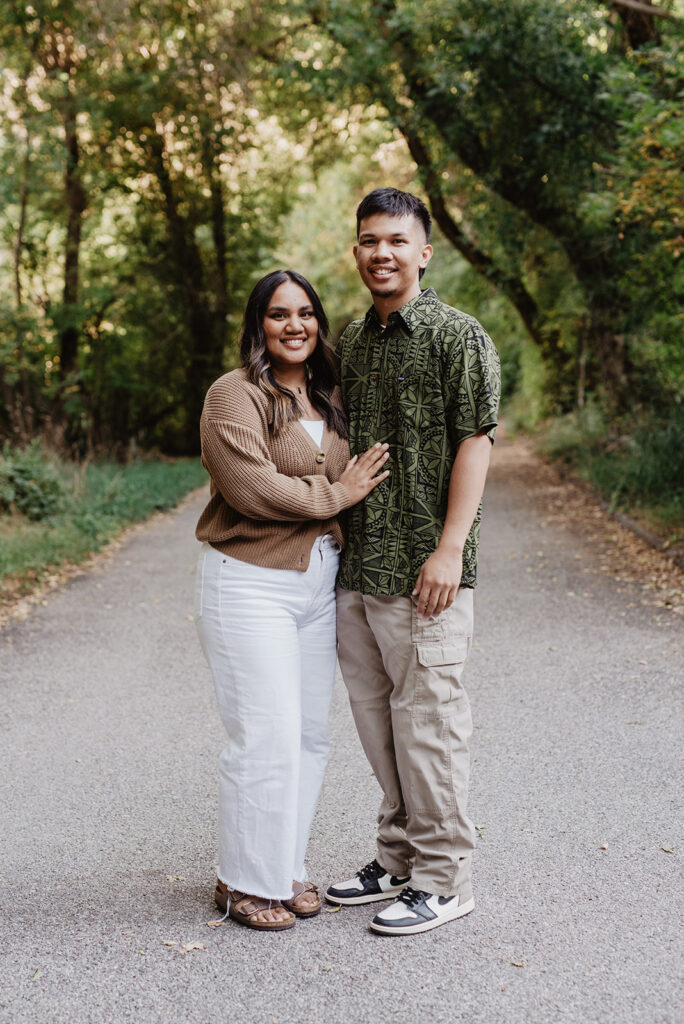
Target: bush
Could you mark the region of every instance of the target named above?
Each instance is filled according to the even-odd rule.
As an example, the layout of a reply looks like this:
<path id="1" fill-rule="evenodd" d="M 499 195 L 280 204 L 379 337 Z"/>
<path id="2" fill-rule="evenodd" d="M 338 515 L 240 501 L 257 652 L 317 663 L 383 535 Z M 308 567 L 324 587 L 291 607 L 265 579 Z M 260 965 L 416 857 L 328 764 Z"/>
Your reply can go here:
<path id="1" fill-rule="evenodd" d="M 590 404 L 585 409 L 550 422 L 539 439 L 539 448 L 544 454 L 568 463 L 583 477 L 592 483 L 614 508 L 642 509 L 651 512 L 667 526 L 678 528 L 684 519 L 684 409 L 674 403 L 667 419 L 650 415 L 642 417 L 640 421 L 628 420 L 609 426 L 597 404 Z"/>
<path id="2" fill-rule="evenodd" d="M 189 491 L 207 482 L 207 475 L 199 459 L 142 459 L 128 465 L 100 462 L 80 466 L 56 459 L 46 460 L 37 444 L 29 450 L 11 452 L 6 448 L 0 455 L 0 512 L 20 510 L 19 500 L 33 515 L 0 515 L 0 601 L 33 588 L 47 569 L 65 561 L 78 562 L 99 549 L 129 523 L 144 520 L 156 511 L 170 509 Z M 40 523 L 37 514 L 47 513 L 49 518 Z M 55 477 L 59 472 L 62 481 L 55 486 Z"/>
<path id="3" fill-rule="evenodd" d="M 58 513 L 63 507 L 66 497 L 66 488 L 57 465 L 46 456 L 39 441 L 33 441 L 27 448 L 11 450 L 8 444 L 4 446 L 0 463 L 0 512 L 16 509 L 32 521 L 42 521 Z"/>

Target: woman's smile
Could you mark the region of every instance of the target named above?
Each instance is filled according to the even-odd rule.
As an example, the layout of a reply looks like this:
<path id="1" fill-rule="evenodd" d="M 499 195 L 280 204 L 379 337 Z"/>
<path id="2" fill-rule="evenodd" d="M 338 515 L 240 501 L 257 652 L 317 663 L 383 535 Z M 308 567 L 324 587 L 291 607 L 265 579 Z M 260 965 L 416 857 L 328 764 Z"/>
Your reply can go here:
<path id="1" fill-rule="evenodd" d="M 263 323 L 267 350 L 273 371 L 282 372 L 305 363 L 316 347 L 318 340 L 319 325 L 309 298 L 304 289 L 293 281 L 288 280 L 275 289 L 265 315 Z"/>

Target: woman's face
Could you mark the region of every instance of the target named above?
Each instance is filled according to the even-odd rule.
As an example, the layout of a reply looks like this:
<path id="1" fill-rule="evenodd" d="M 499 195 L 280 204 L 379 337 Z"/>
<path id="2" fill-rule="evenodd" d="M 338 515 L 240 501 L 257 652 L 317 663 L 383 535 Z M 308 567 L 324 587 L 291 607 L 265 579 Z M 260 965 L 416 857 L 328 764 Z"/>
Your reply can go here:
<path id="1" fill-rule="evenodd" d="M 305 363 L 316 347 L 318 336 L 318 322 L 309 298 L 303 288 L 294 282 L 287 280 L 276 288 L 272 295 L 264 317 L 263 325 L 266 341 L 266 346 L 272 368 L 276 373 L 294 369 Z"/>

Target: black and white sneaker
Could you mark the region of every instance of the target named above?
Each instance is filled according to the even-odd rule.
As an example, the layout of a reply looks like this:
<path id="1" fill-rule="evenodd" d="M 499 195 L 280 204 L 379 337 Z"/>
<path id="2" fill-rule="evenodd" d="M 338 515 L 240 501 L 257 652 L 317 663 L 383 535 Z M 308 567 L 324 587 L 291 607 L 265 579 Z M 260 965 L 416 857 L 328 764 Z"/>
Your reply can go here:
<path id="1" fill-rule="evenodd" d="M 424 891 L 417 890 L 407 886 L 393 903 L 376 915 L 370 925 L 371 930 L 385 934 L 412 934 L 427 931 L 470 913 L 474 908 L 474 900 L 472 896 L 462 896 L 456 895 L 448 897 L 437 896 Z"/>
<path id="2" fill-rule="evenodd" d="M 409 880 L 409 877 L 401 878 L 391 875 L 380 866 L 377 861 L 373 861 L 357 872 L 353 878 L 334 884 L 327 889 L 325 896 L 329 902 L 342 905 L 352 905 L 363 904 L 388 899 L 399 894 Z"/>

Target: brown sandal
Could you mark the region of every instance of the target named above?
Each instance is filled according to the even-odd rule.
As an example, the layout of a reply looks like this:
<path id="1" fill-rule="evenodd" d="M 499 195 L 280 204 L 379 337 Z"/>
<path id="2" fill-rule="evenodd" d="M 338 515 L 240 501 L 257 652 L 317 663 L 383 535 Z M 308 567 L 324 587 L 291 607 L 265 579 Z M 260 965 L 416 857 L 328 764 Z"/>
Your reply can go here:
<path id="1" fill-rule="evenodd" d="M 289 910 L 287 918 L 273 922 L 262 922 L 254 920 L 255 916 L 260 912 L 266 910 L 283 909 L 283 902 L 278 900 L 270 900 L 249 895 L 236 890 L 231 890 L 218 879 L 215 891 L 215 901 L 218 907 L 228 914 L 235 921 L 248 927 L 259 930 L 286 930 L 295 926 L 296 919 L 293 913 Z"/>
<path id="2" fill-rule="evenodd" d="M 293 881 L 293 898 L 281 901 L 283 906 L 298 917 L 306 918 L 318 915 L 321 911 L 322 903 L 316 886 L 309 882 L 305 882 Z M 316 894 L 316 901 L 301 903 L 297 902 L 302 895 L 309 892 Z"/>

